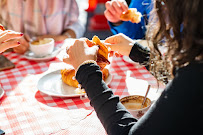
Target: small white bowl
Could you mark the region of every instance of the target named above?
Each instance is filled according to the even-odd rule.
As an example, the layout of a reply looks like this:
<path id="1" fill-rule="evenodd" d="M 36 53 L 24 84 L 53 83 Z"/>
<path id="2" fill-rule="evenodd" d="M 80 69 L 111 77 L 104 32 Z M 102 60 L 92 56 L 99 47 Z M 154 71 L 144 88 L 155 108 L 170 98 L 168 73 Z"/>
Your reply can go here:
<path id="1" fill-rule="evenodd" d="M 127 96 L 120 99 L 121 102 L 126 108 L 135 118 L 140 119 L 147 111 L 150 107 L 152 103 L 152 101 L 148 98 L 147 97 L 144 105 L 143 108 L 140 109 L 142 103 L 144 99 L 144 96 L 136 95 L 130 95 L 132 96 Z"/>
<path id="2" fill-rule="evenodd" d="M 37 41 L 32 41 L 29 43 L 30 47 L 30 50 L 34 53 L 36 57 L 43 57 L 52 53 L 54 49 L 54 39 L 52 38 L 44 38 L 44 39 Z"/>

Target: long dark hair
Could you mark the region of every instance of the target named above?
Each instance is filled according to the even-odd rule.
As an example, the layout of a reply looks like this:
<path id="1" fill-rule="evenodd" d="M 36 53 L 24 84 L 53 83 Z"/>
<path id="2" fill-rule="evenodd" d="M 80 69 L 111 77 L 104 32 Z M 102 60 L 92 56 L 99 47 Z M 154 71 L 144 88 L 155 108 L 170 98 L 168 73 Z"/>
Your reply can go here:
<path id="1" fill-rule="evenodd" d="M 173 77 L 175 69 L 185 66 L 190 63 L 194 61 L 203 61 L 203 0 L 155 0 L 154 5 L 154 9 L 152 13 L 146 37 L 148 40 L 153 42 L 153 47 L 151 47 L 151 70 L 157 79 L 163 81 L 167 83 L 169 78 Z M 167 50 L 164 55 L 160 51 L 160 46 L 165 46 Z"/>

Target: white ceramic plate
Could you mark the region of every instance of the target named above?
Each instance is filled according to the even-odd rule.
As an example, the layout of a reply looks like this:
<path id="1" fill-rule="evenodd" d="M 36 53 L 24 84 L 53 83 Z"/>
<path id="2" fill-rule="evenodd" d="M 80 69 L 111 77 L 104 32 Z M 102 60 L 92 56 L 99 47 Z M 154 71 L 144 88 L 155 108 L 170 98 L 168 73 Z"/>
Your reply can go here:
<path id="1" fill-rule="evenodd" d="M 0 87 L 0 100 L 2 98 L 4 94 L 4 90 Z"/>
<path id="2" fill-rule="evenodd" d="M 56 57 L 57 53 L 58 55 L 61 49 L 57 47 L 55 47 L 52 53 L 52 54 L 47 55 L 43 57 L 39 57 L 35 56 L 35 54 L 31 51 L 27 51 L 24 55 L 25 58 L 29 60 L 38 61 L 45 61 L 50 60 Z"/>
<path id="3" fill-rule="evenodd" d="M 39 79 L 37 86 L 38 90 L 43 93 L 47 94 L 51 96 L 62 97 L 77 97 L 85 95 L 85 93 L 79 94 L 78 94 L 75 92 L 77 88 L 66 85 L 68 84 L 63 83 L 61 79 L 61 75 L 60 70 L 57 70 L 46 74 Z M 109 74 L 109 77 L 105 80 L 106 84 L 109 84 L 112 78 L 111 74 Z"/>

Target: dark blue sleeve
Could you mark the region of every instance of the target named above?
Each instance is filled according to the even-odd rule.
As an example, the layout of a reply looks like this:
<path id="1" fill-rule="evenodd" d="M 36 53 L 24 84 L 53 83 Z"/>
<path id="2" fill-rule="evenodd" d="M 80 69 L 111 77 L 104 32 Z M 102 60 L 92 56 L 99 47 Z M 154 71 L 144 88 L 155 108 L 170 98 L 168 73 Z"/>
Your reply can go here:
<path id="1" fill-rule="evenodd" d="M 123 33 L 124 34 L 133 39 L 143 39 L 145 36 L 146 28 L 145 26 L 148 22 L 149 14 L 152 8 L 151 1 L 152 0 L 132 0 L 129 6 L 129 8 L 137 8 L 138 11 L 141 12 L 142 15 L 141 22 L 137 24 L 135 23 L 131 23 L 130 21 L 122 22 L 122 24 L 118 26 L 114 26 L 110 21 L 109 24 L 109 25 L 113 34 Z"/>

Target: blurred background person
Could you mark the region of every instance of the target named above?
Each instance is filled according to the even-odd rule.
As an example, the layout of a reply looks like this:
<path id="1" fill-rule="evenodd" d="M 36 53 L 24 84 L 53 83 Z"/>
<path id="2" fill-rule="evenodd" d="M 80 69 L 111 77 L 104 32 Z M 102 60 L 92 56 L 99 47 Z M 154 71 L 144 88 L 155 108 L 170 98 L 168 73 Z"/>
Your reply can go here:
<path id="1" fill-rule="evenodd" d="M 148 25 L 149 14 L 153 7 L 151 4 L 151 0 L 114 0 L 110 1 L 107 1 L 105 5 L 106 7 L 106 9 L 104 13 L 105 16 L 109 22 L 109 25 L 113 34 L 123 33 L 124 34 L 133 39 L 143 39 L 145 38 L 146 28 L 147 23 Z M 128 5 L 129 3 L 129 8 L 137 8 L 137 9 L 142 15 L 141 22 L 137 24 L 138 23 L 133 23 L 129 21 L 122 21 L 121 22 L 120 17 L 122 13 L 127 11 L 128 9 Z"/>
<path id="2" fill-rule="evenodd" d="M 40 38 L 38 39 L 50 37 L 55 39 L 55 41 L 59 41 L 63 40 L 67 38 L 78 38 L 83 36 L 85 29 L 86 22 L 86 18 L 82 13 L 83 17 L 80 16 L 79 8 L 77 4 L 76 0 L 20 0 L 16 1 L 10 0 L 0 0 L 0 22 L 4 25 L 6 29 L 10 29 L 15 31 L 24 33 L 24 36 L 18 41 L 23 45 L 13 48 L 15 52 L 23 54 L 29 49 L 29 44 L 30 38 L 35 37 Z"/>

